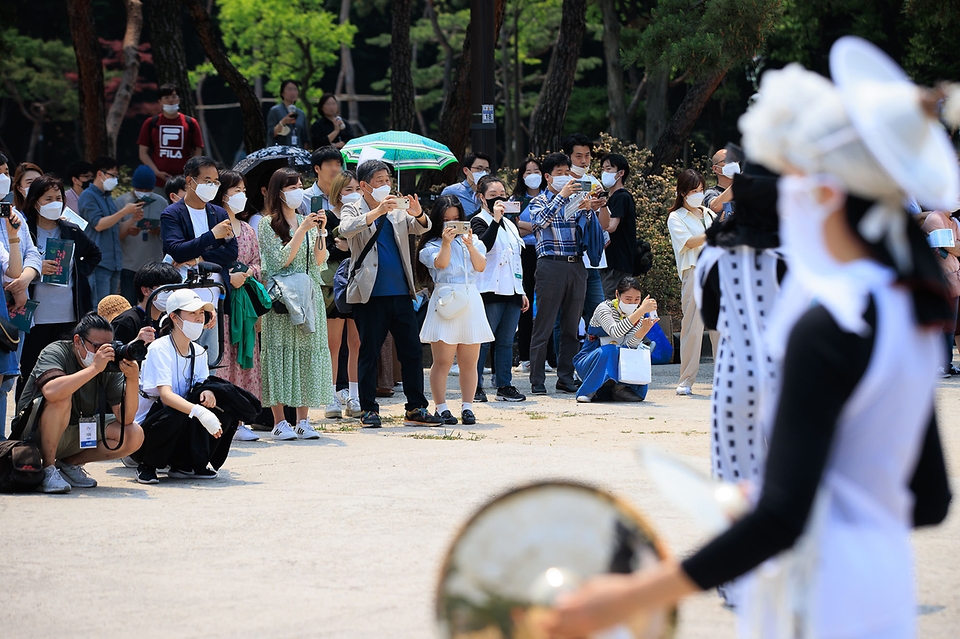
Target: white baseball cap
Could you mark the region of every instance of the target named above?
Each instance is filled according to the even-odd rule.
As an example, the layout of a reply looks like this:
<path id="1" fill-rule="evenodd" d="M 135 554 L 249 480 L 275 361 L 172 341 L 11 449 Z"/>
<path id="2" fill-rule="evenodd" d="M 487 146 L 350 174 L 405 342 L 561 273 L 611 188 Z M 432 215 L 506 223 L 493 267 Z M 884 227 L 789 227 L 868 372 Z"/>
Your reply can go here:
<path id="1" fill-rule="evenodd" d="M 178 310 L 182 310 L 190 312 L 200 310 L 205 310 L 214 313 L 215 309 L 211 303 L 203 301 L 192 289 L 179 289 L 170 293 L 165 304 L 165 310 L 169 315 Z"/>

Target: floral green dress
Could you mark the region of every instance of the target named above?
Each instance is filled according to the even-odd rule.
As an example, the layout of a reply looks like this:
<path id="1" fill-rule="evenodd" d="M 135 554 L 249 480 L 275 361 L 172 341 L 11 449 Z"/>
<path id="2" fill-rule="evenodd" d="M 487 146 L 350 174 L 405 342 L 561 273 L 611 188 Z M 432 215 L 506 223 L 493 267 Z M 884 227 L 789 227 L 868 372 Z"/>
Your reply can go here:
<path id="1" fill-rule="evenodd" d="M 289 246 L 283 245 L 271 226 L 269 216 L 263 216 L 258 225 L 262 275 L 265 282 L 272 276 L 307 271 L 315 286 L 316 320 L 316 331 L 308 335 L 291 323 L 288 315 L 269 312 L 262 317 L 261 351 L 262 401 L 264 406 L 279 405 L 318 408 L 333 402 L 331 361 L 328 347 L 325 308 L 321 291 L 321 267 L 317 265 L 312 253 L 320 238 L 316 230 L 310 230 L 291 265 L 281 268 L 289 255 Z M 297 215 L 298 224 L 304 219 Z"/>

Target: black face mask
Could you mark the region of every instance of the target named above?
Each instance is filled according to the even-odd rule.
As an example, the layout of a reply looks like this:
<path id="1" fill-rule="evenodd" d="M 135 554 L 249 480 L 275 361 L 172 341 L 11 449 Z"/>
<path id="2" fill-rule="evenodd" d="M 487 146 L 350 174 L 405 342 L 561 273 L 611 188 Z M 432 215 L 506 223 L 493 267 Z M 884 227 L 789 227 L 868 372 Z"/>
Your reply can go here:
<path id="1" fill-rule="evenodd" d="M 489 211 L 492 215 L 495 203 L 499 201 L 507 201 L 506 197 L 500 196 L 484 200 L 486 201 L 488 211 Z"/>
<path id="2" fill-rule="evenodd" d="M 85 181 L 81 181 L 81 186 L 83 190 L 86 190 L 93 182 L 93 180 L 87 180 Z"/>

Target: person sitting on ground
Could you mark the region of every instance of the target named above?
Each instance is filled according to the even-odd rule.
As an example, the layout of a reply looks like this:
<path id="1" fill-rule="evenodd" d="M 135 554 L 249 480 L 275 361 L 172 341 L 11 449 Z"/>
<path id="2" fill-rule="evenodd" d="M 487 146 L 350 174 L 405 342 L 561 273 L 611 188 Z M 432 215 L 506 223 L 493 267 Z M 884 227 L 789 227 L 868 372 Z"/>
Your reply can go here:
<path id="1" fill-rule="evenodd" d="M 643 339 L 659 318 L 646 316 L 657 309 L 657 301 L 648 296 L 641 301 L 640 282 L 634 277 L 628 276 L 621 279 L 616 290 L 615 297 L 598 305 L 591 320 L 587 338 L 573 362 L 579 377 L 583 380 L 576 401 L 586 403 L 597 400 L 610 401 L 639 402 L 646 398 L 647 385 L 623 384 L 619 378 L 620 348 L 638 348 Z"/>
<path id="2" fill-rule="evenodd" d="M 72 339 L 55 341 L 43 349 L 28 379 L 18 404 L 18 415 L 32 407 L 27 424 L 16 424 L 12 438 L 25 440 L 38 435 L 44 475 L 40 490 L 45 493 L 69 493 L 72 487 L 94 488 L 98 484 L 82 467 L 89 462 L 109 460 L 126 456 L 139 449 L 143 441 L 143 430 L 133 419 L 137 411 L 139 384 L 139 365 L 133 360 L 120 360 L 119 371 L 106 369 L 115 359 L 113 330 L 105 319 L 93 312 L 82 317 L 74 329 Z M 85 441 L 81 437 L 81 424 L 86 431 L 99 416 L 105 423 L 94 426 L 94 439 Z M 102 415 L 101 400 L 104 396 L 109 413 Z M 90 441 L 93 447 L 84 447 Z"/>
<path id="3" fill-rule="evenodd" d="M 217 401 L 212 391 L 202 391 L 197 403 L 187 400 L 196 385 L 204 382 L 209 376 L 207 351 L 197 342 L 209 315 L 215 312 L 213 305 L 204 301 L 192 289 L 180 289 L 171 293 L 166 302 L 167 315 L 161 327 L 161 336 L 150 345 L 144 361 L 137 418 L 144 426 L 144 445 L 132 456 L 138 463 L 137 482 L 147 484 L 159 483 L 155 469 L 170 466 L 168 478 L 214 479 L 219 474 L 208 466 L 220 446 L 225 446 L 228 451 L 235 427 L 226 431 L 216 413 Z"/>

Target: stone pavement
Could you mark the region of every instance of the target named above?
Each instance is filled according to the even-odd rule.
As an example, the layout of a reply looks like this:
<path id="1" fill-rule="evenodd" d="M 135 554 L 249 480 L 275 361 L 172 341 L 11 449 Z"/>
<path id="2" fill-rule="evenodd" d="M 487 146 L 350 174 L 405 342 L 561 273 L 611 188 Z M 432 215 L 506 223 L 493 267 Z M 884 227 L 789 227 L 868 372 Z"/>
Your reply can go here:
<path id="1" fill-rule="evenodd" d="M 101 486 L 63 496 L 0 496 L 0 535 L 7 553 L 0 565 L 0 636 L 155 637 L 433 637 L 432 607 L 439 566 L 448 545 L 465 519 L 488 499 L 510 487 L 545 478 L 573 478 L 610 489 L 642 509 L 678 556 L 694 550 L 703 540 L 690 519 L 678 514 L 656 493 L 637 462 L 635 448 L 641 442 L 653 442 L 708 470 L 708 385 L 699 383 L 690 399 L 674 396 L 678 366 L 659 366 L 646 403 L 577 405 L 571 396 L 552 395 L 517 404 L 494 402 L 474 406 L 480 424 L 443 430 L 402 427 L 402 394 L 384 402 L 383 415 L 394 418 L 380 431 L 356 430 L 356 421 L 332 422 L 313 410 L 312 420 L 328 429 L 318 442 L 237 442 L 219 480 L 203 482 L 164 480 L 152 487 L 136 484 L 133 472 L 112 461 L 87 467 Z M 920 610 L 920 638 L 955 638 L 960 624 L 960 506 L 955 505 L 945 525 L 915 534 Z M 734 618 L 711 592 L 683 603 L 678 638 L 734 638 Z M 960 380 L 945 380 L 940 391 L 940 425 L 956 491 L 960 461 Z M 515 381 L 522 392 L 530 389 L 524 374 Z M 711 366 L 705 359 L 700 379 L 708 379 Z"/>

